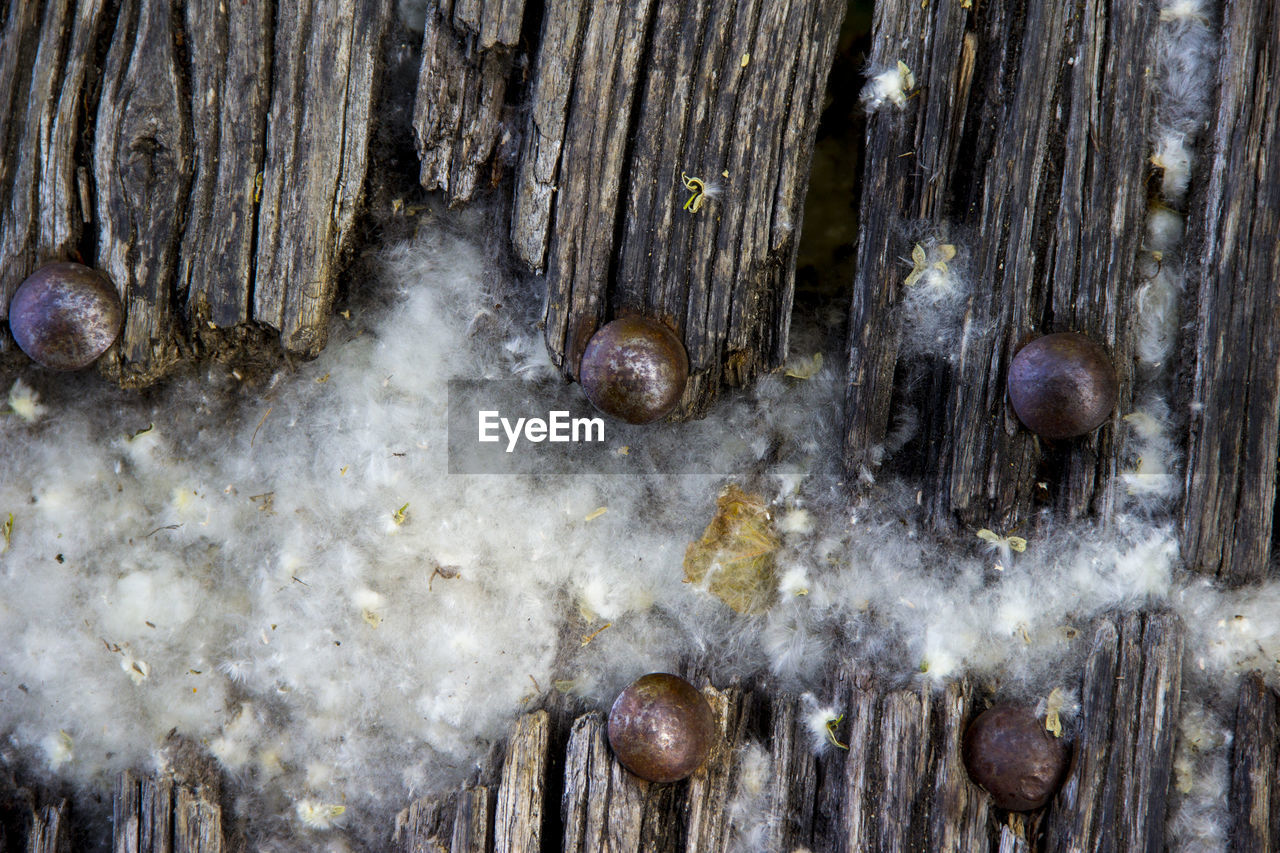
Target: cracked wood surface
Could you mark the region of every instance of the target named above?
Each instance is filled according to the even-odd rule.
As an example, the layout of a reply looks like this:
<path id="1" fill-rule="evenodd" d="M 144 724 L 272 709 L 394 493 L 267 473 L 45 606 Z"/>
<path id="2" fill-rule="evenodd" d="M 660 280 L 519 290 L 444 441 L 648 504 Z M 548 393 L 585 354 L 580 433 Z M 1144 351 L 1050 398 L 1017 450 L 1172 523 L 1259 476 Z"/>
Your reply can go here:
<path id="1" fill-rule="evenodd" d="M 1130 407 L 1134 339 L 1131 326 L 1138 250 L 1145 224 L 1148 136 L 1153 107 L 1149 70 L 1155 59 L 1157 9 L 1149 4 L 1110 4 L 1097 0 L 1038 0 L 988 4 L 892 2 L 878 2 L 870 63 L 876 70 L 903 61 L 915 72 L 918 88 L 900 109 L 889 104 L 868 118 L 857 268 L 850 313 L 850 356 L 845 415 L 845 460 L 853 475 L 869 476 L 881 459 L 895 405 L 918 409 L 930 508 L 938 523 L 1012 530 L 1030 520 L 1037 482 L 1046 481 L 1062 513 L 1072 518 L 1094 511 L 1106 518 L 1115 501 L 1118 420 Z M 1029 337 L 1066 329 L 1081 332 L 1108 347 L 1119 370 L 1120 402 L 1107 424 L 1089 437 L 1050 446 L 1021 427 L 1006 402 L 1005 378 L 1012 355 Z M 901 351 L 901 288 L 913 242 L 929 238 L 961 246 L 957 269 L 972 286 L 964 306 L 964 327 L 957 347 L 942 358 L 913 357 Z"/>
<path id="2" fill-rule="evenodd" d="M 1277 470 L 1277 442 L 1280 437 L 1280 250 L 1280 67 L 1280 11 L 1268 0 L 1226 2 L 1217 74 L 1219 89 L 1204 160 L 1209 163 L 1203 189 L 1194 200 L 1188 220 L 1187 259 L 1188 306 L 1183 317 L 1195 320 L 1195 335 L 1183 355 L 1184 368 L 1190 372 L 1189 439 L 1185 499 L 1182 509 L 1182 552 L 1190 567 L 1236 586 L 1262 580 L 1271 574 Z"/>
<path id="3" fill-rule="evenodd" d="M 549 293 L 545 335 L 552 358 L 566 376 L 575 377 L 583 349 L 596 328 L 622 314 L 643 313 L 667 323 L 682 337 L 690 358 L 690 379 L 676 417 L 702 415 L 723 386 L 742 384 L 785 359 L 794 283 L 794 261 L 814 137 L 845 4 L 828 0 L 791 0 L 768 4 L 753 0 L 729 6 L 673 0 L 633 0 L 596 3 L 577 0 L 547 7 L 534 69 L 516 179 L 511 238 L 517 254 L 530 268 L 545 269 Z M 683 209 L 690 197 L 681 180 L 685 174 L 719 186 L 695 214 Z"/>
<path id="4" fill-rule="evenodd" d="M 125 331 L 99 367 L 108 377 L 129 386 L 149 385 L 192 352 L 229 349 L 251 329 L 275 330 L 287 352 L 313 357 L 324 346 L 340 266 L 349 251 L 368 166 L 368 143 L 391 9 L 390 0 L 246 0 L 232 5 L 211 0 L 181 0 L 169 5 L 140 1 L 9 0 L 0 50 L 0 198 L 7 213 L 0 223 L 0 321 L 18 284 L 40 264 L 53 259 L 81 259 L 110 273 L 126 307 Z M 12 347 L 6 328 L 0 348 Z"/>

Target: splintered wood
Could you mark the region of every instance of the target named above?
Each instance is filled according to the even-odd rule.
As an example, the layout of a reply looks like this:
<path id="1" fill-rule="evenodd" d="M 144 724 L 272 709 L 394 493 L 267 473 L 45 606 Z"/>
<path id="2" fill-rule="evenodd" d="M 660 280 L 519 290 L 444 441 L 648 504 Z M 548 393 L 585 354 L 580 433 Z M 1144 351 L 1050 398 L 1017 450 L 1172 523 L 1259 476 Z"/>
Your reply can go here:
<path id="1" fill-rule="evenodd" d="M 532 268 L 547 271 L 546 342 L 563 374 L 574 378 L 586 343 L 599 326 L 622 313 L 637 312 L 662 319 L 681 335 L 690 358 L 690 378 L 677 413 L 683 417 L 704 413 L 723 385 L 739 385 L 785 361 L 794 283 L 794 261 L 813 143 L 845 4 L 834 0 L 790 0 L 729 5 L 662 0 L 605 3 L 574 0 L 546 5 L 516 177 L 511 239 L 517 255 Z M 694 205 L 684 177 L 696 178 L 710 190 Z"/>
<path id="2" fill-rule="evenodd" d="M 563 728 L 563 787 L 547 748 L 545 711 L 528 715 L 515 727 L 501 775 L 498 825 L 524 828 L 501 830 L 492 850 L 534 850 L 537 843 L 575 853 L 597 850 L 702 853 L 735 849 L 828 851 L 842 853 L 867 851 L 1084 850 L 1162 850 L 1180 705 L 1183 628 L 1175 616 L 1157 611 L 1098 620 L 1083 678 L 1081 711 L 1063 724 L 1075 754 L 1073 769 L 1055 800 L 1043 810 L 1010 821 L 969 778 L 960 755 L 965 728 L 987 703 L 968 680 L 908 688 L 889 688 L 856 663 L 833 674 L 827 698 L 838 720 L 829 731 L 847 750 L 828 740 L 815 744 L 811 698 L 743 690 L 703 688 L 717 718 L 718 741 L 706 763 L 685 782 L 657 786 L 631 775 L 615 760 L 607 743 L 605 718 L 597 712 L 549 724 Z M 416 803 L 397 820 L 398 850 L 459 850 L 452 810 L 455 794 Z M 1237 777 L 1274 781 L 1275 703 L 1271 698 L 1270 715 L 1243 716 L 1240 731 L 1256 731 L 1265 747 L 1238 762 Z M 1232 801 L 1259 815 L 1259 782 Z M 558 812 L 544 797 L 555 790 L 563 791 Z"/>
<path id="3" fill-rule="evenodd" d="M 877 3 L 870 63 L 873 70 L 903 62 L 915 73 L 917 88 L 900 106 L 886 105 L 868 117 L 856 275 L 850 313 L 850 354 L 844 458 L 852 472 L 871 477 L 882 455 L 895 404 L 919 410 L 924 475 L 937 484 L 927 495 L 937 521 L 1009 530 L 1028 520 L 1043 466 L 1051 472 L 1054 499 L 1067 517 L 1108 512 L 1115 502 L 1116 427 L 1131 398 L 1135 272 L 1146 201 L 1148 134 L 1153 114 L 1153 90 L 1148 81 L 1155 58 L 1157 10 L 1151 5 L 1035 0 L 1025 4 Z M 1108 348 L 1119 370 L 1120 402 L 1110 421 L 1089 438 L 1061 447 L 1045 446 L 1020 425 L 1006 402 L 1004 381 L 1011 357 L 1030 336 L 1060 330 L 1080 331 Z M 906 357 L 901 350 L 901 294 L 911 247 L 910 233 L 962 244 L 963 322 L 956 348 L 944 357 Z"/>
<path id="4" fill-rule="evenodd" d="M 107 16 L 105 1 L 9 0 L 0 58 L 0 208 L 8 211 L 0 221 L 0 321 L 18 284 L 40 264 L 53 259 L 81 259 L 108 272 L 121 293 L 127 314 L 121 339 L 100 364 L 105 374 L 126 385 L 146 385 L 164 374 L 197 345 L 216 351 L 222 336 L 258 326 L 276 330 L 286 351 L 312 357 L 324 346 L 342 256 L 348 251 L 365 182 L 372 109 L 392 7 L 390 0 L 244 0 L 235 4 L 190 0 L 173 5 L 123 0 Z M 97 50 L 105 56 L 100 69 L 92 62 Z"/>

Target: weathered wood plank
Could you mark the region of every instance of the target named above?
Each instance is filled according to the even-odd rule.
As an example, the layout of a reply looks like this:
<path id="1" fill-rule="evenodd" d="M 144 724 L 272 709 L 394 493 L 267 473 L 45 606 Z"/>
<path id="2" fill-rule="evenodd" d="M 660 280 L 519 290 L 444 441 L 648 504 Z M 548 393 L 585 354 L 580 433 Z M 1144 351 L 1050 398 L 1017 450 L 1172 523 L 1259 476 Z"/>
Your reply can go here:
<path id="1" fill-rule="evenodd" d="M 846 789 L 843 801 L 843 822 L 845 829 L 845 842 L 841 850 L 850 852 L 873 849 L 876 841 L 874 826 L 875 805 L 870 801 L 870 793 L 873 785 L 872 758 L 878 750 L 876 741 L 878 700 L 871 672 L 856 666 L 851 668 L 849 678 L 851 689 L 846 714 L 846 728 L 849 757 L 846 761 L 844 783 Z"/>
<path id="2" fill-rule="evenodd" d="M 894 309 L 905 273 L 901 258 L 905 257 L 900 220 L 924 219 L 937 226 L 947 213 L 943 204 L 947 188 L 955 182 L 955 152 L 964 130 L 978 44 L 976 33 L 966 33 L 970 15 L 959 3 L 882 2 L 875 4 L 868 68 L 878 70 L 903 62 L 917 77 L 920 92 L 906 109 L 885 108 L 867 116 L 857 244 L 857 261 L 850 308 L 849 355 L 845 412 L 845 461 L 852 474 L 868 480 L 881 459 L 895 392 L 894 376 L 899 354 L 900 328 Z"/>
<path id="3" fill-rule="evenodd" d="M 972 783 L 964 766 L 961 754 L 962 739 L 971 716 L 972 691 L 968 681 L 949 682 L 936 701 L 935 719 L 941 730 L 935 747 L 936 765 L 929 815 L 929 850 L 938 853 L 962 853 L 989 848 L 990 840 L 988 826 L 989 797 Z"/>
<path id="4" fill-rule="evenodd" d="M 125 301 L 126 319 L 120 342 L 100 363 L 105 375 L 128 386 L 148 385 L 193 351 L 219 353 L 236 349 L 253 328 L 275 328 L 285 349 L 308 357 L 324 346 L 337 277 L 352 234 L 368 165 L 368 142 L 391 8 L 391 0 L 244 0 L 236 3 L 190 0 L 166 4 L 121 0 L 104 16 L 105 0 L 10 2 L 0 56 L 0 210 L 0 321 L 17 284 L 41 262 L 95 249 L 91 262 L 110 274 Z M 95 62 L 102 40 L 109 40 L 98 86 Z"/>
<path id="5" fill-rule="evenodd" d="M 543 797 L 548 760 L 548 747 L 550 735 L 550 720 L 547 711 L 540 710 L 521 716 L 510 738 L 502 770 L 495 811 L 495 850 L 513 853 L 537 853 L 540 849 L 544 808 Z"/>
<path id="6" fill-rule="evenodd" d="M 486 786 L 464 785 L 460 790 L 443 795 L 421 798 L 397 814 L 393 836 L 396 849 L 408 853 L 485 853 L 490 849 L 489 838 L 490 792 Z"/>
<path id="7" fill-rule="evenodd" d="M 1280 777 L 1277 764 L 1280 759 L 1280 719 L 1275 692 L 1268 688 L 1259 673 L 1253 673 L 1241 679 L 1231 750 L 1231 785 L 1229 804 L 1232 822 L 1229 838 L 1230 849 L 1242 853 L 1271 853 L 1280 849 Z"/>
<path id="8" fill-rule="evenodd" d="M 100 362 L 105 372 L 123 384 L 145 383 L 171 368 L 179 357 L 179 330 L 173 291 L 187 198 L 192 178 L 191 129 L 185 82 L 178 64 L 176 20 L 167 6 L 140 0 L 122 0 L 105 66 L 95 126 L 93 158 L 98 234 L 97 265 L 114 280 L 125 306 L 125 324 L 118 343 Z"/>
<path id="9" fill-rule="evenodd" d="M 1046 819 L 1046 849 L 1050 851 L 1156 851 L 1163 848 L 1165 815 L 1169 793 L 1181 689 L 1183 629 L 1176 616 L 1166 613 L 1131 613 L 1116 621 L 1104 620 L 1098 626 L 1085 672 L 1080 728 L 1072 768 Z"/>
<path id="10" fill-rule="evenodd" d="M 517 179 L 513 237 L 519 255 L 536 268 L 545 256 L 550 294 L 546 320 L 547 344 L 563 374 L 574 377 L 584 346 L 599 325 L 624 312 L 642 312 L 662 319 L 683 335 L 692 373 L 678 415 L 701 414 L 724 384 L 740 384 L 785 358 L 793 282 L 796 238 L 825 77 L 830 67 L 844 4 L 826 0 L 798 0 L 770 5 L 751 0 L 712 15 L 713 4 L 655 0 L 634 0 L 628 3 L 564 4 L 549 11 L 535 68 L 534 99 Z M 690 196 L 682 185 L 682 173 L 724 186 L 693 215 L 681 209 Z"/>
<path id="11" fill-rule="evenodd" d="M 0 209 L 5 213 L 0 219 L 0 321 L 7 318 L 9 301 L 20 282 L 45 260 L 72 258 L 91 213 L 81 192 L 88 179 L 79 172 L 75 154 L 85 113 L 84 89 L 103 20 L 103 0 L 34 2 L 11 0 L 0 46 Z"/>
<path id="12" fill-rule="evenodd" d="M 729 807 L 736 783 L 738 751 L 746 740 L 749 718 L 743 691 L 737 688 L 721 690 L 708 686 L 702 689 L 716 717 L 718 738 L 706 763 L 690 778 L 687 796 L 685 853 L 717 853 L 730 849 L 732 834 Z"/>
<path id="13" fill-rule="evenodd" d="M 490 836 L 491 792 L 486 786 L 463 786 L 458 794 L 450 849 L 451 853 L 486 853 L 490 848 Z"/>
<path id="14" fill-rule="evenodd" d="M 274 5 L 270 0 L 246 0 L 230 6 L 223 0 L 186 0 L 185 29 L 191 55 L 200 59 L 191 63 L 189 87 L 192 116 L 194 176 L 178 262 L 176 292 L 185 303 L 192 334 L 199 336 L 211 327 L 232 327 L 249 321 L 254 269 L 254 243 L 257 220 L 258 176 L 262 169 L 271 81 Z"/>
<path id="15" fill-rule="evenodd" d="M 1195 350 L 1184 359 L 1184 367 L 1193 359 L 1185 502 L 1182 513 L 1182 549 L 1189 566 L 1238 586 L 1268 576 L 1270 569 L 1277 470 L 1277 441 L 1280 436 L 1280 254 L 1280 156 L 1280 11 L 1269 0 L 1231 0 L 1225 4 L 1217 75 L 1218 95 L 1205 158 L 1210 165 L 1204 192 L 1193 202 L 1188 224 L 1187 273 L 1189 296 L 1196 302 Z"/>
<path id="16" fill-rule="evenodd" d="M 932 756 L 930 737 L 931 698 L 927 687 L 919 691 L 894 690 L 882 698 L 880 716 L 878 762 L 871 772 L 876 773 L 874 823 L 878 840 L 877 849 L 899 853 L 924 848 L 927 824 L 920 820 L 921 798 L 930 790 L 929 779 Z"/>
<path id="17" fill-rule="evenodd" d="M 768 745 L 770 757 L 768 802 L 773 818 L 767 822 L 769 832 L 767 849 L 790 850 L 809 847 L 812 842 L 814 810 L 817 792 L 816 764 L 801 705 L 795 698 L 784 694 L 775 698 L 772 707 Z"/>
<path id="18" fill-rule="evenodd" d="M 458 19 L 459 6 L 455 6 L 452 24 L 446 10 L 433 3 L 428 8 L 424 31 L 423 56 L 415 101 L 414 130 L 421 166 L 420 181 L 427 190 L 442 190 L 453 204 L 469 202 L 485 179 L 496 176 L 498 148 L 506 129 L 503 124 L 507 87 L 515 65 L 515 48 L 520 35 L 524 11 L 524 0 L 488 0 L 479 11 L 479 22 L 471 14 Z"/>
<path id="19" fill-rule="evenodd" d="M 413 802 L 410 807 L 399 812 L 396 817 L 393 838 L 398 850 L 404 853 L 451 853 L 457 802 L 456 792 L 438 797 L 424 797 Z"/>
<path id="20" fill-rule="evenodd" d="M 222 853 L 223 841 L 221 822 L 221 809 L 218 804 L 207 799 L 204 792 L 183 785 L 177 787 L 174 805 L 173 838 L 173 853 Z"/>
<path id="21" fill-rule="evenodd" d="M 644 820 L 644 806 L 649 784 L 629 773 L 612 758 L 605 737 L 605 722 L 599 714 L 590 714 L 577 720 L 570 735 L 562 809 L 565 829 L 563 850 L 568 853 L 608 850 L 620 853 L 640 853 Z"/>
<path id="22" fill-rule="evenodd" d="M 540 58 L 535 64 L 529 98 L 529 117 L 522 136 L 519 162 L 516 170 L 511 230 L 512 247 L 515 255 L 536 273 L 544 271 L 550 236 L 553 204 L 557 193 L 568 117 L 568 109 L 582 46 L 581 35 L 586 26 L 585 14 L 591 5 L 587 3 L 559 2 L 545 7 L 539 45 L 539 57 L 555 57 L 558 61 Z"/>
<path id="23" fill-rule="evenodd" d="M 72 840 L 69 819 L 69 805 L 65 799 L 54 805 L 47 805 L 34 812 L 32 825 L 27 845 L 27 853 L 72 853 Z M 0 848 L 4 844 L 0 838 Z"/>
<path id="24" fill-rule="evenodd" d="M 371 110 L 383 39 L 392 13 L 390 0 L 278 0 L 271 97 L 257 235 L 257 265 L 254 278 L 253 319 L 279 329 L 284 349 L 305 356 L 316 355 L 325 345 L 340 259 L 348 247 L 361 198 L 368 164 L 368 143 L 373 116 Z"/>
<path id="25" fill-rule="evenodd" d="M 169 778 L 140 777 L 127 770 L 118 777 L 113 803 L 113 828 L 112 853 L 221 853 L 224 849 L 221 819 L 221 808 L 217 800 L 217 793 L 200 786 L 176 784 Z"/>
<path id="26" fill-rule="evenodd" d="M 1109 508 L 1116 452 L 1111 433 L 1129 398 L 1133 342 L 1129 324 L 1137 249 L 1143 228 L 1146 138 L 1153 110 L 1147 74 L 1155 55 L 1156 9 L 1148 4 L 1112 5 L 1096 0 L 985 3 L 963 12 L 961 4 L 919 4 L 903 1 L 878 4 L 872 63 L 877 68 L 904 59 L 916 74 L 921 89 L 900 111 L 888 106 L 868 119 L 859 258 L 851 310 L 850 373 L 846 410 L 846 463 L 854 474 L 867 475 L 881 456 L 892 409 L 901 315 L 893 312 L 911 245 L 899 235 L 915 230 L 946 242 L 954 232 L 977 235 L 962 261 L 964 279 L 972 282 L 954 352 L 928 364 L 927 399 L 908 401 L 924 409 L 921 436 L 935 519 L 998 529 L 1013 529 L 1029 518 L 1035 482 L 1048 479 L 1059 506 L 1068 517 Z M 1080 331 L 1111 348 L 1121 378 L 1121 401 L 1110 423 L 1090 437 L 1045 450 L 1019 423 L 1005 401 L 1004 381 L 1011 356 L 1029 335 L 1062 330 Z M 912 167 L 892 160 L 919 160 Z M 953 170 L 958 155 L 966 167 Z"/>
<path id="27" fill-rule="evenodd" d="M 457 810 L 457 793 L 450 793 L 439 797 L 424 797 L 414 800 L 411 806 L 396 815 L 396 829 L 392 837 L 396 843 L 396 848 L 404 853 L 449 853 L 452 847 L 454 816 Z"/>

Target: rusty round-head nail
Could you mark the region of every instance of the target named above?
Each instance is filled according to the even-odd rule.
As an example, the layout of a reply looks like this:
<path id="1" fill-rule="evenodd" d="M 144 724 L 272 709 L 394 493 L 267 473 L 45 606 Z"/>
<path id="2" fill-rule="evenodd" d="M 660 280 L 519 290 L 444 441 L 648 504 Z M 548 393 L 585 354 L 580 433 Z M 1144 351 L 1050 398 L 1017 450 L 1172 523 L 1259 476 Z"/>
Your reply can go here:
<path id="1" fill-rule="evenodd" d="M 89 365 L 104 353 L 116 340 L 123 322 L 123 309 L 115 287 L 104 273 L 77 263 L 55 262 L 40 267 L 19 286 L 9 307 L 9 328 L 19 347 L 37 363 L 55 370 L 77 370 Z"/>
<path id="2" fill-rule="evenodd" d="M 1067 439 L 1088 434 L 1106 421 L 1115 407 L 1118 396 L 1118 385 L 1114 365 L 1105 349 L 1085 336 L 1071 331 L 1046 335 L 1029 342 L 1015 355 L 1010 366 L 1007 385 L 1010 402 L 1020 421 L 1035 434 L 1048 439 Z"/>
<path id="3" fill-rule="evenodd" d="M 1046 804 L 1060 786 L 1068 768 L 1069 751 L 1065 744 L 1047 730 L 1044 723 L 1031 708 L 1023 705 L 1001 704 L 986 710 L 971 723 L 965 733 L 962 748 L 963 761 L 971 779 L 990 793 L 996 807 L 1016 811 L 1034 810 Z"/>
<path id="4" fill-rule="evenodd" d="M 713 712 L 701 692 L 683 678 L 667 673 L 652 673 L 637 679 L 617 697 L 609 714 L 607 731 L 610 744 L 619 761 L 634 774 L 652 782 L 674 782 L 689 776 L 705 761 L 712 747 L 716 729 Z"/>
<path id="5" fill-rule="evenodd" d="M 645 424 L 661 419 L 676 407 L 684 391 L 689 369 L 687 353 L 682 343 L 672 330 L 657 321 L 639 316 L 626 316 L 608 323 L 596 332 L 586 346 L 579 368 L 579 380 L 587 397 L 597 409 L 611 416 L 632 424 Z"/>

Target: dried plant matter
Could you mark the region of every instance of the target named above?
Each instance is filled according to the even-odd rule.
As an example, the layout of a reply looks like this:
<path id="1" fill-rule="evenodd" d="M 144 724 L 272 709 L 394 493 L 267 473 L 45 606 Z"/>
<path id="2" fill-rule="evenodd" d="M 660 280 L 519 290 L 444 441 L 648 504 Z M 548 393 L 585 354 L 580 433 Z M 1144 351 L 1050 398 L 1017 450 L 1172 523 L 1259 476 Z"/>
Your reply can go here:
<path id="1" fill-rule="evenodd" d="M 776 600 L 777 590 L 775 555 L 781 543 L 776 531 L 773 517 L 763 497 L 742 491 L 737 485 L 729 484 L 719 495 L 716 514 L 698 542 L 690 543 L 684 559 L 685 581 L 704 587 L 738 613 L 759 613 L 767 609 Z"/>

